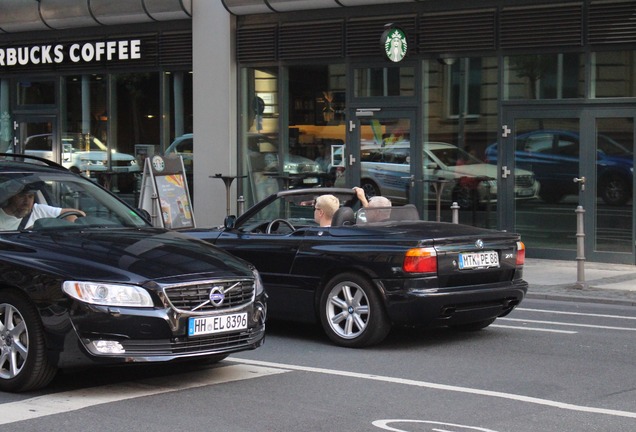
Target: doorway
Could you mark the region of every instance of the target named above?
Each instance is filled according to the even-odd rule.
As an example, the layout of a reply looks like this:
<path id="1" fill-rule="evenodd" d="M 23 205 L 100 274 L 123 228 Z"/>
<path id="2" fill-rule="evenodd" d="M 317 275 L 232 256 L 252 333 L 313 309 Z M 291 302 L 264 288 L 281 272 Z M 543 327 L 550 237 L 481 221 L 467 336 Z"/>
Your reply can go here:
<path id="1" fill-rule="evenodd" d="M 634 242 L 635 238 L 634 219 L 634 124 L 636 109 L 586 108 L 582 110 L 568 109 L 557 110 L 530 108 L 508 109 L 505 113 L 500 155 L 502 161 L 498 165 L 503 201 L 500 217 L 502 228 L 520 233 L 526 244 L 529 256 L 571 260 L 577 256 L 577 230 L 577 215 L 583 215 L 584 255 L 588 260 L 631 264 L 635 264 Z M 520 169 L 531 173 L 541 186 L 535 199 L 520 199 L 514 189 Z M 496 146 L 488 149 L 487 156 L 491 162 L 496 158 Z"/>
<path id="2" fill-rule="evenodd" d="M 421 150 L 417 152 L 417 131 L 415 119 L 415 110 L 380 108 L 360 108 L 350 110 L 349 114 L 347 146 L 343 146 L 341 151 L 342 157 L 338 157 L 338 150 L 334 151 L 334 159 L 338 166 L 336 186 L 357 185 L 363 188 L 368 197 L 382 195 L 390 199 L 393 205 L 402 205 L 410 202 L 416 204 L 421 213 L 423 201 L 416 196 L 421 196 L 416 179 L 422 179 L 422 159 Z"/>
<path id="3" fill-rule="evenodd" d="M 55 115 L 18 114 L 15 117 L 16 126 L 14 146 L 13 151 L 16 153 L 22 153 L 56 162 L 61 164 L 64 157 L 58 143 L 56 130 L 57 120 Z"/>

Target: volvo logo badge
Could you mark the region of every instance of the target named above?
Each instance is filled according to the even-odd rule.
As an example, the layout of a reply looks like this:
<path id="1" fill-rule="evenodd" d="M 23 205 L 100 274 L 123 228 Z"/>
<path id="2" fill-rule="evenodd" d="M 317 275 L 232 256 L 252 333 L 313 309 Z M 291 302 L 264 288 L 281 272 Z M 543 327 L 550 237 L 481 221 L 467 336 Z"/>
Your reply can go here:
<path id="1" fill-rule="evenodd" d="M 225 299 L 225 294 L 222 286 L 215 286 L 210 290 L 209 294 L 209 298 L 211 303 L 216 307 L 220 307 L 223 303 Z"/>
<path id="2" fill-rule="evenodd" d="M 479 239 L 475 242 L 475 244 L 476 248 L 481 249 L 485 248 L 484 247 L 484 245 L 483 240 Z"/>

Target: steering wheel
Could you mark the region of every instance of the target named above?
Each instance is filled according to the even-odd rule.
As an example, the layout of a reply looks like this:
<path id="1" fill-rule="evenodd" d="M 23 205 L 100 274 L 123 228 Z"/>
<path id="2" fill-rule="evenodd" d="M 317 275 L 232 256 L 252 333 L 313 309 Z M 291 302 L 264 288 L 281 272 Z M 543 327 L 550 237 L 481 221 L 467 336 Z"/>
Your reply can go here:
<path id="1" fill-rule="evenodd" d="M 64 212 L 57 216 L 57 219 L 63 219 L 69 216 L 73 216 L 82 217 L 86 216 L 83 213 L 76 210 L 72 210 L 70 211 Z"/>
<path id="2" fill-rule="evenodd" d="M 278 224 L 282 223 L 283 224 L 290 228 L 291 231 L 295 231 L 294 227 L 290 222 L 285 219 L 274 219 L 268 224 L 266 228 L 266 232 L 267 234 L 271 234 L 272 230 L 277 231 L 278 229 Z"/>

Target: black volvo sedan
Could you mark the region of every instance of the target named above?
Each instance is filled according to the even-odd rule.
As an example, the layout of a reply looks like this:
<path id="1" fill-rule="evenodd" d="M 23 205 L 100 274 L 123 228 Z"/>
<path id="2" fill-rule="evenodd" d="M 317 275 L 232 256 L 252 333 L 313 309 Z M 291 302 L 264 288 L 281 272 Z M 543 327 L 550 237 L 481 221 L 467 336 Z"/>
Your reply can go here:
<path id="1" fill-rule="evenodd" d="M 47 386 L 59 368 L 97 364 L 186 360 L 220 361 L 231 353 L 259 347 L 265 339 L 266 297 L 259 274 L 253 266 L 207 243 L 182 234 L 152 227 L 143 215 L 91 181 L 44 160 L 16 155 L 0 155 L 0 391 L 24 391 Z"/>
<path id="2" fill-rule="evenodd" d="M 221 228 L 209 230 L 193 230 L 189 234 L 208 241 L 254 264 L 262 276 L 268 295 L 268 313 L 271 318 L 293 321 L 318 322 L 332 341 L 345 347 L 361 347 L 378 343 L 386 337 L 392 325 L 443 326 L 466 330 L 477 330 L 489 326 L 497 318 L 509 314 L 523 299 L 528 287 L 522 272 L 525 256 L 525 247 L 517 234 L 456 224 L 421 221 L 415 207 L 411 205 L 383 208 L 362 208 L 352 190 L 339 188 L 315 188 L 281 191 L 256 204 L 239 217 L 229 216 Z M 314 220 L 314 207 L 317 197 L 324 194 L 334 194 L 341 203 L 329 227 L 320 227 Z"/>

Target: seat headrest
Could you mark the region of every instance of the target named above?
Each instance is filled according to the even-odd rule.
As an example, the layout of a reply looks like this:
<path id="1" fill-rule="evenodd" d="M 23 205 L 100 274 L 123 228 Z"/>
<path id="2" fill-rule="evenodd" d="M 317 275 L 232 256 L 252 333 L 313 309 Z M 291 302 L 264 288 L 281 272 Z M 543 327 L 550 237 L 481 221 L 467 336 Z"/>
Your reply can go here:
<path id="1" fill-rule="evenodd" d="M 338 209 L 333 215 L 332 220 L 331 226 L 335 226 L 352 225 L 355 223 L 355 215 L 353 211 L 350 207 L 344 206 Z"/>

